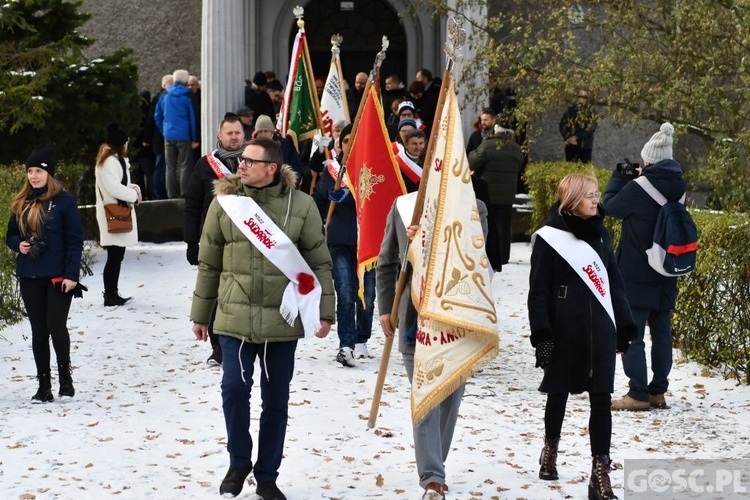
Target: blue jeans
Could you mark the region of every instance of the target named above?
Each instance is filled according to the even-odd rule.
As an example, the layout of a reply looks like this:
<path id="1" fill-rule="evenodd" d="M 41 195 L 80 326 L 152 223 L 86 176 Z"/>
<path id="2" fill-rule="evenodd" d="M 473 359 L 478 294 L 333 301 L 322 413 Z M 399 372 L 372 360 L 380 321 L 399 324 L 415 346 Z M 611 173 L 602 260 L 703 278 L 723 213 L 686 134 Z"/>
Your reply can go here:
<path id="1" fill-rule="evenodd" d="M 230 466 L 244 467 L 251 463 L 253 442 L 249 431 L 250 423 L 250 398 L 253 381 L 254 362 L 258 357 L 261 371 L 260 383 L 262 407 L 259 423 L 257 460 L 253 468 L 256 482 L 276 481 L 283 454 L 288 417 L 289 390 L 294 371 L 294 357 L 297 341 L 271 342 L 264 344 L 247 343 L 225 335 L 218 335 L 223 355 L 221 387 L 225 422 L 227 431 L 227 447 L 230 457 Z"/>
<path id="2" fill-rule="evenodd" d="M 362 302 L 358 296 L 359 284 L 357 274 L 357 261 L 356 246 L 330 246 L 330 251 L 333 265 L 332 272 L 337 298 L 337 330 L 339 338 L 339 348 L 348 347 L 353 349 L 356 343 L 365 343 L 370 339 L 373 319 L 375 294 L 375 269 L 368 271 L 364 274 L 364 294 L 366 307 L 363 307 Z"/>
<path id="3" fill-rule="evenodd" d="M 155 162 L 153 174 L 153 186 L 156 199 L 167 199 L 166 184 L 166 166 L 164 154 L 157 154 L 155 157 Z"/>
<path id="4" fill-rule="evenodd" d="M 671 311 L 661 311 L 637 308 L 632 308 L 632 314 L 638 330 L 638 336 L 631 344 L 626 353 L 622 357 L 624 371 L 629 380 L 629 396 L 639 401 L 648 401 L 649 395 L 664 394 L 668 388 L 668 378 L 672 365 Z M 645 326 L 648 320 L 652 340 L 651 351 L 651 369 L 653 376 L 649 384 L 648 379 L 644 340 Z"/>
<path id="5" fill-rule="evenodd" d="M 175 141 L 165 140 L 165 147 L 166 177 L 166 189 L 168 198 L 177 198 L 186 192 L 189 179 L 193 169 L 193 152 L 190 141 Z"/>

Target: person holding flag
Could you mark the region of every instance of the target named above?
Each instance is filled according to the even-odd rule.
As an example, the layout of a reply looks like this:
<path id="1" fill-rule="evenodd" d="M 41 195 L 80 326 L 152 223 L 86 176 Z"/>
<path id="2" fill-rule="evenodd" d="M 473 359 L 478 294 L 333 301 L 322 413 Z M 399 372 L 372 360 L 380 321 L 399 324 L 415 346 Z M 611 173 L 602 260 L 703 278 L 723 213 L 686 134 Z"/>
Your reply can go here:
<path id="1" fill-rule="evenodd" d="M 336 312 L 338 325 L 339 349 L 335 359 L 345 367 L 355 367 L 357 359 L 370 358 L 367 343 L 371 336 L 375 296 L 375 269 L 370 269 L 364 273 L 364 304 L 358 297 L 357 252 L 358 232 L 356 206 L 344 175 L 339 190 L 335 185 L 341 168 L 339 163 L 343 161 L 343 148 L 351 139 L 352 124 L 345 126 L 339 135 L 334 151 L 337 155 L 334 161 L 328 159 L 313 194 L 323 219 L 328 218 L 329 207 L 333 201 L 336 207 L 326 225 L 326 237 L 333 264 L 332 271 L 337 300 Z"/>
<path id="2" fill-rule="evenodd" d="M 568 394 L 589 393 L 591 409 L 588 428 L 593 460 L 588 499 L 615 499 L 609 479 L 612 424 L 610 405 L 614 384 L 616 352 L 626 352 L 637 331 L 625 294 L 625 288 L 613 250 L 610 237 L 603 223 L 603 209 L 599 202 L 600 194 L 596 177 L 577 173 L 567 175 L 558 185 L 558 199 L 553 205 L 545 225 L 532 237 L 531 268 L 529 278 L 528 309 L 531 332 L 530 340 L 536 351 L 536 365 L 545 371 L 539 390 L 547 394 L 544 418 L 545 436 L 540 461 L 539 479 L 558 480 L 556 461 Z"/>
<path id="3" fill-rule="evenodd" d="M 455 89 L 448 69 L 443 80 L 446 91 L 441 100 L 435 122 L 436 135 L 432 137 L 418 192 L 399 197 L 391 208 L 378 259 L 376 282 L 381 325 L 387 338 L 394 338 L 394 326 L 399 328 L 399 347 L 412 388 L 411 401 L 416 463 L 424 499 L 444 499 L 447 492 L 445 466 L 457 419 L 466 380 L 498 353 L 497 316 L 490 287 L 491 271 L 484 247 L 487 230 L 487 206 L 474 198 L 469 166 L 465 153 Z M 409 283 L 407 290 L 396 289 L 396 276 L 400 267 L 399 285 Z M 392 322 L 394 308 L 398 308 L 398 321 Z M 408 264 L 402 260 L 407 255 Z"/>

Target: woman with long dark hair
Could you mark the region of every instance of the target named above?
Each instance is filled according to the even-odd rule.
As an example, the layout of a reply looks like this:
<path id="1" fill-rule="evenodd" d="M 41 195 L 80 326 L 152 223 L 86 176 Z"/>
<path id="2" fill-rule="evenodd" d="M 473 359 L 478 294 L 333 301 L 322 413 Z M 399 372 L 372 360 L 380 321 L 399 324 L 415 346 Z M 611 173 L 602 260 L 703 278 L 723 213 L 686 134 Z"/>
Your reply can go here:
<path id="1" fill-rule="evenodd" d="M 118 286 L 122 260 L 127 246 L 138 242 L 137 221 L 135 209 L 131 210 L 132 223 L 133 227 L 131 231 L 122 233 L 109 233 L 104 205 L 121 202 L 132 204 L 139 204 L 142 198 L 139 186 L 131 182 L 127 153 L 128 135 L 116 123 L 108 124 L 106 141 L 100 147 L 97 155 L 95 172 L 96 184 L 96 213 L 100 236 L 100 244 L 107 252 L 107 260 L 103 272 L 104 292 L 104 306 L 118 306 L 126 303 L 132 298 L 120 296 Z"/>
<path id="2" fill-rule="evenodd" d="M 6 245 L 17 254 L 16 269 L 21 295 L 32 328 L 32 348 L 36 366 L 39 388 L 32 398 L 32 403 L 46 403 L 54 400 L 51 389 L 50 350 L 50 337 L 56 354 L 60 387 L 59 397 L 73 397 L 75 393 L 71 373 L 69 333 L 67 329 L 67 318 L 72 298 L 79 286 L 80 263 L 83 246 L 83 230 L 76 202 L 73 196 L 66 192 L 54 177 L 56 153 L 53 145 L 43 145 L 34 150 L 26 161 L 26 179 L 22 188 L 13 198 L 6 236 Z"/>

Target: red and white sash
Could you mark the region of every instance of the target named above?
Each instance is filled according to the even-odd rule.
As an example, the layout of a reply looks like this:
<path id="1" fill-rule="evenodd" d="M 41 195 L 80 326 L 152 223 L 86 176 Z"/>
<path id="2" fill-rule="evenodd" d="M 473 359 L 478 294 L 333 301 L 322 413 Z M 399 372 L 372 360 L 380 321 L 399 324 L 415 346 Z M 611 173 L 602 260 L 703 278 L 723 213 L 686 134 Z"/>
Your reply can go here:
<path id="1" fill-rule="evenodd" d="M 224 177 L 232 175 L 232 172 L 220 161 L 216 155 L 217 150 L 214 151 L 206 155 L 207 162 L 214 173 L 218 179 L 222 179 Z"/>
<path id="2" fill-rule="evenodd" d="M 292 241 L 271 219 L 251 197 L 228 195 L 219 195 L 217 198 L 221 206 L 235 225 L 256 248 L 291 281 L 284 290 L 280 312 L 289 325 L 294 325 L 295 320 L 299 314 L 307 338 L 313 336 L 320 328 L 320 304 L 322 293 L 321 284 Z"/>
<path id="3" fill-rule="evenodd" d="M 392 143 L 393 152 L 401 171 L 414 183 L 419 183 L 422 175 L 422 168 L 413 160 L 409 158 L 405 150 L 404 146 L 396 141 Z"/>
<path id="4" fill-rule="evenodd" d="M 339 172 L 341 167 L 336 158 L 334 158 L 325 160 L 322 164 L 326 167 L 327 171 L 335 181 L 338 177 Z M 340 188 L 348 188 L 347 175 L 343 175 L 341 181 Z"/>
<path id="5" fill-rule="evenodd" d="M 593 248 L 585 242 L 575 237 L 572 233 L 548 226 L 544 226 L 534 234 L 540 236 L 569 264 L 591 291 L 606 311 L 615 326 L 616 322 L 611 298 L 607 271 L 599 256 Z"/>

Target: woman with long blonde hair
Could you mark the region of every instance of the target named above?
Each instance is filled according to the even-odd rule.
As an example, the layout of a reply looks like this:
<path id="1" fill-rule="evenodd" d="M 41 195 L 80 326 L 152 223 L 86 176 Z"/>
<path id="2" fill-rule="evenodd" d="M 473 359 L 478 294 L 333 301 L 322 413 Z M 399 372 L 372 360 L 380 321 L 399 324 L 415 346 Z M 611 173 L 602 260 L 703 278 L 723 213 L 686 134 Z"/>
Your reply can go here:
<path id="1" fill-rule="evenodd" d="M 118 306 L 126 303 L 132 298 L 120 296 L 118 286 L 121 267 L 126 247 L 138 242 L 137 221 L 135 209 L 131 210 L 133 230 L 125 233 L 109 233 L 104 205 L 121 202 L 138 205 L 142 200 L 140 188 L 137 184 L 131 183 L 127 154 L 128 134 L 116 124 L 112 123 L 107 126 L 106 141 L 100 147 L 97 155 L 95 172 L 96 184 L 96 214 L 100 236 L 100 244 L 107 252 L 107 260 L 103 271 L 104 295 L 104 306 Z"/>
<path id="2" fill-rule="evenodd" d="M 83 230 L 75 198 L 65 191 L 54 177 L 56 153 L 53 145 L 43 145 L 34 150 L 26 161 L 26 179 L 22 188 L 13 198 L 6 236 L 6 245 L 17 254 L 16 273 L 22 298 L 32 330 L 32 348 L 37 371 L 39 387 L 31 403 L 44 403 L 53 401 L 50 364 L 51 356 L 49 343 L 51 338 L 57 359 L 60 390 L 59 397 L 73 397 L 75 393 L 71 374 L 69 333 L 67 329 L 67 318 L 73 295 L 81 292 L 78 284 L 83 243 Z"/>

